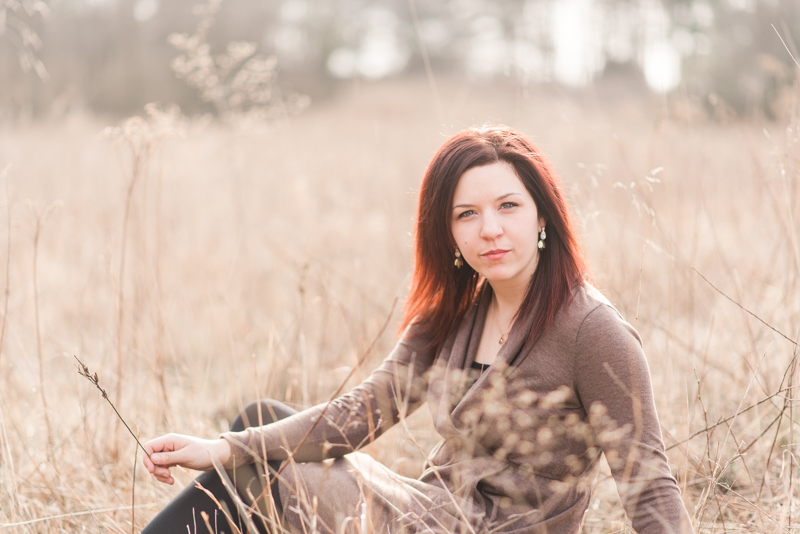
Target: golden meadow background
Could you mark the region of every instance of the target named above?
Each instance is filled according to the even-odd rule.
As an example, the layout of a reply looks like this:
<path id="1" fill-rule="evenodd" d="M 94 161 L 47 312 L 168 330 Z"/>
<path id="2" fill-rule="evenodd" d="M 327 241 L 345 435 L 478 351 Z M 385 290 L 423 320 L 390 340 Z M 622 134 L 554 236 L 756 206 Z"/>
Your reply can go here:
<path id="1" fill-rule="evenodd" d="M 127 532 L 141 528 L 193 475 L 178 472 L 176 488 L 157 484 L 135 462 L 135 444 L 99 392 L 76 372 L 74 355 L 90 367 L 132 428 L 145 440 L 168 431 L 211 437 L 227 429 L 241 406 L 267 395 L 303 408 L 328 399 L 376 339 L 375 349 L 348 384 L 355 385 L 390 350 L 410 272 L 410 238 L 417 187 L 429 158 L 447 136 L 473 124 L 506 123 L 528 133 L 555 163 L 570 197 L 596 284 L 643 336 L 670 462 L 698 532 L 797 532 L 800 519 L 796 358 L 800 333 L 799 90 L 788 83 L 774 117 L 744 113 L 719 98 L 701 100 L 680 89 L 662 96 L 627 89 L 627 84 L 597 84 L 578 90 L 506 79 L 473 83 L 454 73 L 436 74 L 433 86 L 424 72 L 372 81 L 357 77 L 340 83 L 332 94 L 308 101 L 287 95 L 232 111 L 211 100 L 219 114 L 190 115 L 164 104 L 117 116 L 76 109 L 44 116 L 7 118 L 0 125 L 0 263 L 0 393 L 0 532 Z M 600 478 L 583 527 L 585 532 L 618 532 L 628 528 L 608 469 Z M 369 452 L 407 476 L 419 473 L 424 455 L 398 428 L 368 448 Z M 437 440 L 424 407 L 408 420 L 415 439 L 426 452 Z"/>

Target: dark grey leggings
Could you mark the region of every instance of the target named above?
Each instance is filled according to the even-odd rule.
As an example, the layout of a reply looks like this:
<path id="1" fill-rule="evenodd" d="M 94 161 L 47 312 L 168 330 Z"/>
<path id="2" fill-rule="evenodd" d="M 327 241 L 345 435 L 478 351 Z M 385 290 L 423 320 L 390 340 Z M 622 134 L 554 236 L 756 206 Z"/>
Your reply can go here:
<path id="1" fill-rule="evenodd" d="M 207 513 L 212 527 L 215 533 L 230 532 L 227 519 L 211 498 L 204 492 L 190 484 L 152 519 L 141 534 L 205 533 L 207 531 L 201 515 L 202 510 Z M 280 402 L 268 399 L 251 403 L 237 418 L 231 427 L 231 431 L 240 431 L 252 426 L 270 423 L 298 412 L 294 409 Z M 202 474 L 196 479 L 204 488 L 212 493 L 219 502 L 225 504 L 242 532 L 248 532 L 237 513 L 237 509 L 216 472 L 212 470 Z M 235 473 L 228 473 L 232 480 L 235 475 L 237 488 L 250 487 L 251 483 L 255 483 L 254 488 L 262 488 L 263 469 L 253 465 L 247 465 L 236 469 Z M 273 497 L 280 513 L 282 514 L 278 484 L 274 483 L 271 488 Z M 280 466 L 280 462 L 267 462 L 273 475 Z M 253 520 L 260 532 L 267 533 L 260 521 Z M 261 490 L 257 489 L 252 492 L 257 496 Z M 247 496 L 242 495 L 247 503 Z"/>

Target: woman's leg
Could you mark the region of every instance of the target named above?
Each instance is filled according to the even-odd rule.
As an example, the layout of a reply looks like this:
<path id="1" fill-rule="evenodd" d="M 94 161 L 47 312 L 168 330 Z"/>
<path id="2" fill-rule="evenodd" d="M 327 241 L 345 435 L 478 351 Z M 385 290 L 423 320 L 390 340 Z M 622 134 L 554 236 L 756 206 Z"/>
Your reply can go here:
<path id="1" fill-rule="evenodd" d="M 296 413 L 296 410 L 278 401 L 270 399 L 252 402 L 237 418 L 231 428 L 232 431 L 240 431 L 253 426 L 262 426 L 287 417 Z M 250 495 L 256 498 L 264 491 L 264 465 L 248 464 L 238 468 L 229 475 L 239 494 L 245 502 L 251 503 Z M 277 482 L 271 485 L 271 494 L 279 513 L 283 512 L 280 494 Z M 281 461 L 268 461 L 269 471 L 274 475 L 280 468 Z M 262 513 L 266 514 L 266 507 L 262 505 L 263 500 L 258 499 L 258 503 Z"/>
<path id="2" fill-rule="evenodd" d="M 205 492 L 190 484 L 169 503 L 143 530 L 141 534 L 168 534 L 186 532 L 188 525 L 190 534 L 203 533 L 207 530 L 202 519 L 201 512 L 207 512 L 212 527 L 215 532 L 228 531 L 227 520 L 216 504 Z M 252 403 L 239 415 L 231 427 L 231 431 L 240 431 L 252 426 L 267 424 L 294 414 L 296 410 L 280 402 L 267 399 Z M 227 473 L 246 503 L 250 501 L 248 492 L 257 498 L 263 490 L 263 467 L 259 468 L 256 464 L 249 464 Z M 236 523 L 241 523 L 236 507 L 216 471 L 207 471 L 195 480 L 221 503 L 226 505 Z M 277 482 L 271 488 L 273 497 L 280 513 L 282 511 Z M 273 473 L 279 468 L 281 462 L 267 462 Z M 255 524 L 261 530 L 263 525 L 256 519 Z M 241 532 L 246 532 L 246 528 L 239 524 Z"/>

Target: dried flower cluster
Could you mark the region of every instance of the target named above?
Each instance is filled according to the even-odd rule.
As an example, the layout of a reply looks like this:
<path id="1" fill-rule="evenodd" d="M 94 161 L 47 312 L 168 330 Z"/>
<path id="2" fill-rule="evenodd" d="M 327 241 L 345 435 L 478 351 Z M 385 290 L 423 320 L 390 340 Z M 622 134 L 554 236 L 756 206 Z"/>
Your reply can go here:
<path id="1" fill-rule="evenodd" d="M 213 55 L 207 34 L 214 23 L 214 18 L 223 0 L 209 0 L 206 4 L 197 6 L 194 12 L 201 17 L 194 34 L 170 34 L 169 41 L 180 53 L 171 63 L 176 76 L 198 91 L 204 100 L 213 104 L 220 116 L 229 119 L 245 116 L 262 120 L 271 120 L 299 112 L 307 106 L 310 101 L 305 96 L 293 94 L 283 98 L 277 86 L 277 62 L 275 56 L 266 56 L 258 52 L 255 43 L 240 41 L 229 42 L 224 53 Z"/>
<path id="2" fill-rule="evenodd" d="M 37 54 L 42 46 L 42 41 L 37 32 L 31 26 L 30 19 L 47 16 L 50 12 L 46 3 L 41 0 L 0 0 L 0 37 L 6 37 L 16 48 L 20 66 L 24 72 L 35 71 L 38 77 L 43 80 L 47 80 L 49 75 L 43 63 Z"/>

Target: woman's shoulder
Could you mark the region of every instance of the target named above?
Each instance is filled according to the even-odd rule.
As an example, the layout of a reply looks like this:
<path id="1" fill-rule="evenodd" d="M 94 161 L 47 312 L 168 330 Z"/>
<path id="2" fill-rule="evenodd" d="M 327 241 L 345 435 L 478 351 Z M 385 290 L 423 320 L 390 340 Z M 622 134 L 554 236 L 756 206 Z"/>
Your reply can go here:
<path id="1" fill-rule="evenodd" d="M 566 314 L 570 317 L 571 331 L 575 345 L 576 355 L 587 351 L 592 353 L 640 351 L 642 344 L 641 338 L 635 329 L 600 291 L 590 284 L 585 283 L 573 291 L 573 300 Z"/>
<path id="2" fill-rule="evenodd" d="M 572 338 L 577 341 L 579 337 L 588 335 L 592 337 L 601 336 L 612 340 L 619 337 L 628 338 L 632 336 L 640 343 L 639 335 L 605 296 L 596 288 L 587 281 L 573 289 L 571 301 L 562 309 L 560 320 L 562 328 L 566 328 Z"/>
<path id="3" fill-rule="evenodd" d="M 588 282 L 584 282 L 573 287 L 571 298 L 567 300 L 561 308 L 556 316 L 556 321 L 561 326 L 570 329 L 577 329 L 586 318 L 598 310 L 603 310 L 599 313 L 606 313 L 606 310 L 612 310 L 616 311 L 610 301 L 597 289 Z"/>
<path id="4" fill-rule="evenodd" d="M 410 323 L 402 332 L 396 342 L 395 346 L 387 358 L 390 360 L 404 360 L 411 356 L 419 360 L 430 360 L 432 355 L 435 350 L 432 343 L 435 331 L 431 328 L 429 323 L 424 319 L 415 316 Z"/>

